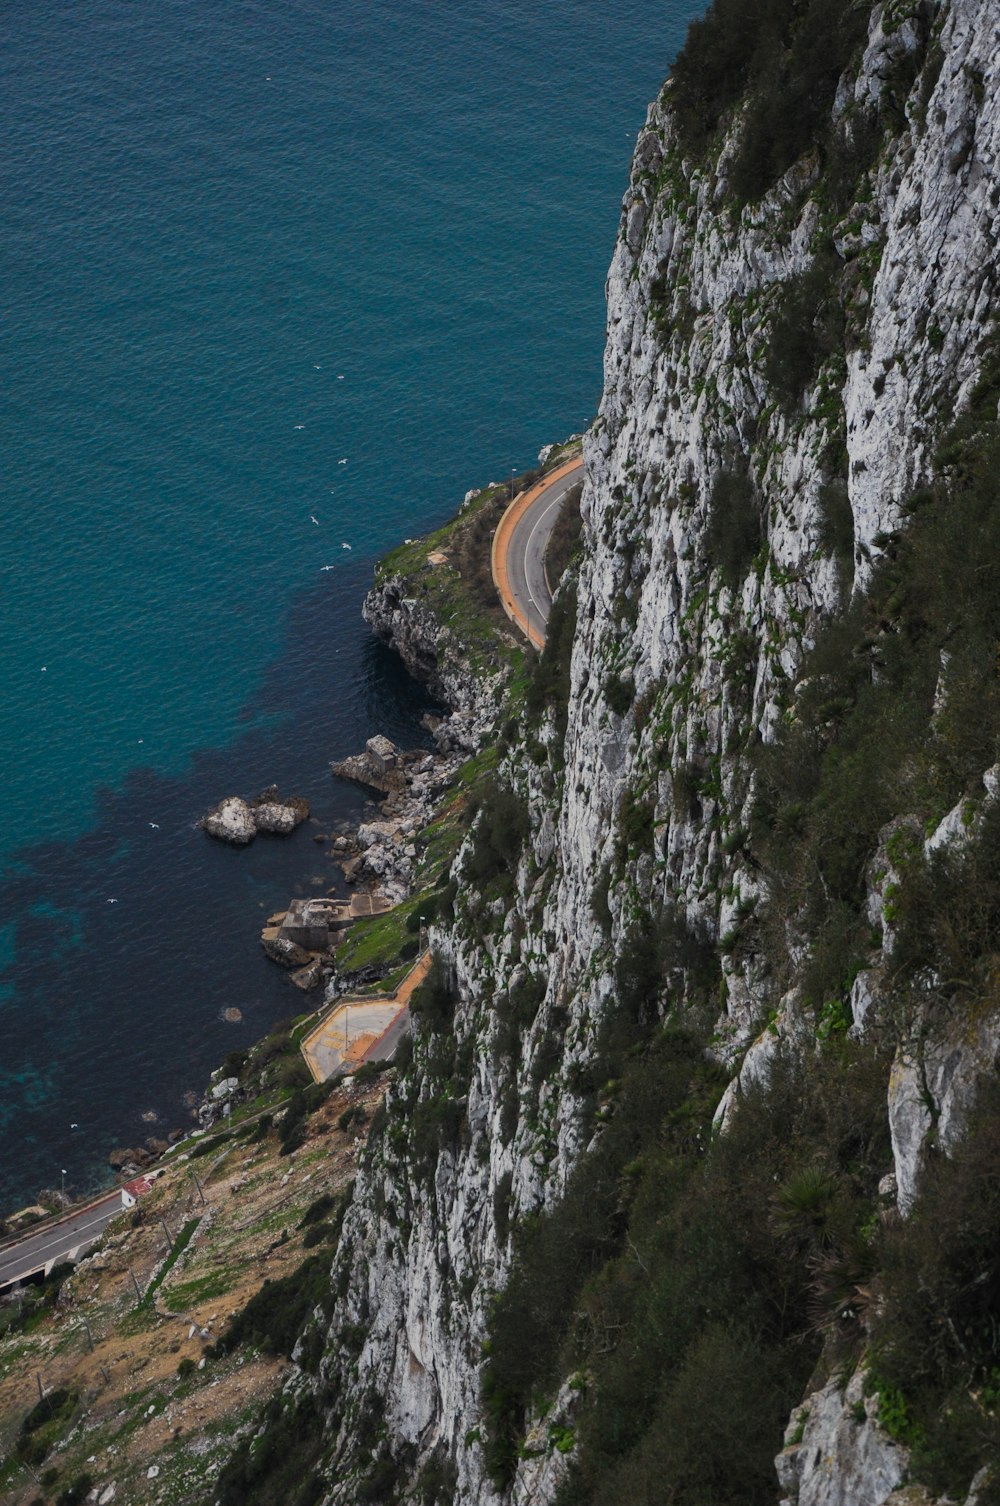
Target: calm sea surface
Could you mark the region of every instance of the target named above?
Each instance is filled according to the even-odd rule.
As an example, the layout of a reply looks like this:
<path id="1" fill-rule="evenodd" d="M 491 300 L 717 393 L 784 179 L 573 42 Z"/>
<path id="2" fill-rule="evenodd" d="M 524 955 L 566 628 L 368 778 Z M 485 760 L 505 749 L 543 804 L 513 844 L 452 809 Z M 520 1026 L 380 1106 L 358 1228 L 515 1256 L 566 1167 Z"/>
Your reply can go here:
<path id="1" fill-rule="evenodd" d="M 588 424 L 600 393 L 605 278 L 632 144 L 698 0 L 436 0 L 292 0 L 286 4 L 201 0 L 40 0 L 5 9 L 0 57 L 4 126 L 0 644 L 3 677 L 0 734 L 0 1209 L 60 1180 L 82 1191 L 106 1176 L 108 1150 L 190 1122 L 184 1095 L 199 1094 L 213 1065 L 301 1007 L 301 997 L 258 950 L 261 920 L 293 895 L 337 883 L 312 833 L 361 814 L 363 795 L 330 779 L 327 765 L 379 729 L 412 746 L 425 702 L 358 617 L 375 558 L 398 540 L 441 522 L 469 487 L 531 465 L 540 446 Z M 221 795 L 274 783 L 310 798 L 320 825 L 237 853 L 209 842 L 192 824 Z"/>

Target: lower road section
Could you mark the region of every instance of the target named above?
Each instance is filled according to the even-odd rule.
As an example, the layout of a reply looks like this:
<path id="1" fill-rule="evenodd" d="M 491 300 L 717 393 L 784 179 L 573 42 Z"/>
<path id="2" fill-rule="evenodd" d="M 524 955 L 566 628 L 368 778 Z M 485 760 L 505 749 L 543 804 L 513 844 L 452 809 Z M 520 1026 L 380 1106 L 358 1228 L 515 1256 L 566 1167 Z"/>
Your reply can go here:
<path id="1" fill-rule="evenodd" d="M 65 1260 L 76 1259 L 99 1238 L 112 1219 L 122 1212 L 123 1204 L 121 1190 L 116 1190 L 55 1221 L 46 1222 L 43 1226 L 0 1250 L 0 1289 L 25 1279 L 45 1272 Z"/>
<path id="2" fill-rule="evenodd" d="M 517 497 L 503 515 L 495 533 L 492 551 L 492 573 L 504 610 L 537 649 L 543 646 L 552 597 L 545 569 L 545 556 L 550 536 L 561 511 L 567 492 L 582 479 L 582 459 L 578 457 L 559 467 L 534 487 Z"/>

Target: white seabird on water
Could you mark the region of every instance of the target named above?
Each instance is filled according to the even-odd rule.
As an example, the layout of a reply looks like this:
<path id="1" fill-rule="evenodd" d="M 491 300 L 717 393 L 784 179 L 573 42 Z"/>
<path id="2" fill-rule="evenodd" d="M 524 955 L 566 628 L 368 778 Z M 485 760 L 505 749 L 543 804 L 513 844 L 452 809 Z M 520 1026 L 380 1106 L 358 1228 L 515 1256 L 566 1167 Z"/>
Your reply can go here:
<path id="1" fill-rule="evenodd" d="M 321 567 L 320 566 L 320 570 L 324 572 L 334 570 L 336 566 L 332 564 L 328 564 Z"/>
<path id="2" fill-rule="evenodd" d="M 151 829 L 158 830 L 160 825 L 157 823 L 149 822 L 148 824 Z"/>
<path id="3" fill-rule="evenodd" d="M 341 548 L 345 550 L 351 550 L 352 546 L 348 543 L 342 541 Z"/>
<path id="4" fill-rule="evenodd" d="M 314 515 L 310 515 L 310 519 L 313 524 L 319 526 L 319 521 Z"/>

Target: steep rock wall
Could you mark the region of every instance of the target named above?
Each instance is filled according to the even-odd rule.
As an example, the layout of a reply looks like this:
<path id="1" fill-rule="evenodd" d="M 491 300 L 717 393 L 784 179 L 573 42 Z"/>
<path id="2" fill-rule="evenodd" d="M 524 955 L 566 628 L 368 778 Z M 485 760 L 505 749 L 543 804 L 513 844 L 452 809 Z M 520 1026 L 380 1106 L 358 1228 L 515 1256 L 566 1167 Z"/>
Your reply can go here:
<path id="1" fill-rule="evenodd" d="M 511 1492 L 498 1492 L 484 1470 L 478 1372 L 491 1295 L 505 1279 L 511 1221 L 557 1197 L 587 1138 L 573 1071 L 588 1059 L 637 915 L 672 908 L 701 936 L 726 939 L 753 903 L 761 883 L 738 841 L 748 794 L 744 748 L 772 736 L 817 623 L 865 583 L 907 492 L 927 475 L 936 441 L 976 381 L 995 297 L 1000 127 L 995 20 L 988 0 L 955 0 L 935 6 L 875 6 L 862 64 L 842 80 L 835 110 L 847 133 L 897 85 L 902 63 L 911 58 L 898 126 L 859 183 L 849 211 L 831 224 L 815 157 L 806 156 L 760 204 L 736 211 L 726 187 L 733 140 L 705 167 L 684 160 L 672 119 L 669 87 L 651 109 L 636 152 L 608 286 L 609 324 L 601 412 L 585 445 L 586 554 L 581 569 L 563 766 L 533 761 L 517 748 L 505 772 L 531 811 L 531 836 L 511 901 L 433 938 L 452 970 L 456 994 L 453 1038 L 417 1033 L 414 1068 L 390 1095 L 388 1125 L 361 1175 L 334 1272 L 339 1296 L 322 1375 L 337 1394 L 334 1503 L 348 1503 L 383 1447 L 406 1479 L 445 1460 L 458 1503 L 550 1500 L 561 1469 L 555 1453 L 523 1462 Z M 783 1467 L 782 1488 L 801 1506 L 851 1499 L 885 1501 L 902 1476 L 897 1449 L 846 1419 L 859 1401 L 829 1386 L 815 1406 L 807 1438 L 828 1462 L 818 1475 L 801 1454 Z M 822 361 L 798 402 L 779 400 L 767 376 L 784 291 L 813 267 L 820 243 L 833 237 L 847 306 L 848 353 Z M 810 1034 L 793 995 L 777 999 L 760 956 L 727 949 L 716 1050 L 733 1072 L 763 1069 L 774 1036 Z M 713 557 L 712 510 L 729 476 L 757 500 L 764 546 L 745 576 L 727 580 Z M 844 487 L 853 524 L 850 557 L 838 559 L 824 531 L 825 488 Z M 912 1125 L 895 1136 L 900 1186 L 912 1186 L 924 1128 Z M 623 809 L 639 800 L 654 840 L 637 852 L 622 837 Z M 517 1027 L 514 1049 L 507 1024 L 516 1000 L 534 988 L 545 990 Z M 939 1073 L 942 1100 L 963 1077 L 953 1061 Z M 439 1136 L 441 1113 L 454 1114 L 455 1133 Z"/>

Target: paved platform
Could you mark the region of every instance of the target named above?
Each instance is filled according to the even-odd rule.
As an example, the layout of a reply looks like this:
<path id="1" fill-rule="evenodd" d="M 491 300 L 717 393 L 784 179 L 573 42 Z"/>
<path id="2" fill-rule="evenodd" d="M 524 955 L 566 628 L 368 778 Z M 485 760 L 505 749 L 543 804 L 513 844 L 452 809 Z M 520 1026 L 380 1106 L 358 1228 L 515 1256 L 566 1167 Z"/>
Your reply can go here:
<path id="1" fill-rule="evenodd" d="M 324 1017 L 301 1041 L 301 1051 L 315 1082 L 324 1082 L 334 1076 L 355 1070 L 366 1062 L 386 1059 L 391 1056 L 403 1031 L 402 1027 L 413 991 L 423 983 L 430 970 L 433 954 L 428 950 L 421 956 L 393 994 L 381 996 L 348 996 L 338 1001 Z"/>

